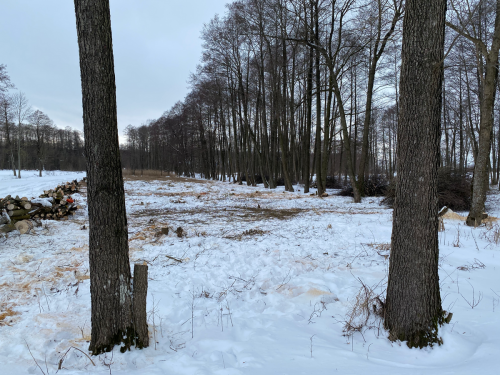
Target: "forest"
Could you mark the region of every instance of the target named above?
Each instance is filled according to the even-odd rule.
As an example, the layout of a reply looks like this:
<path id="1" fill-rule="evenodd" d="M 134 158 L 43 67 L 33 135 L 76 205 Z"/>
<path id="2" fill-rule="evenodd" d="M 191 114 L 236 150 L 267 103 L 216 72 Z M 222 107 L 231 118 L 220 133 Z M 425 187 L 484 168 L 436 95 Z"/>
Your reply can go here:
<path id="1" fill-rule="evenodd" d="M 0 276 L 0 363 L 9 357 L 7 370 L 14 375 L 30 363 L 29 373 L 68 370 L 75 375 L 92 369 L 111 373 L 112 365 L 122 374 L 149 373 L 323 373 L 337 371 L 356 374 L 419 373 L 492 373 L 498 366 L 498 276 L 500 236 L 500 106 L 497 102 L 500 37 L 500 0 L 235 0 L 203 26 L 201 60 L 188 80 L 188 93 L 158 118 L 124 127 L 124 141 L 120 144 L 117 90 L 110 1 L 74 0 L 81 87 L 83 131 L 58 128 L 46 113 L 30 105 L 26 96 L 11 83 L 6 65 L 0 64 L 0 198 L 0 267 L 8 271 Z"/>
<path id="2" fill-rule="evenodd" d="M 397 160 L 396 155 L 401 48 L 404 2 L 400 0 L 354 1 L 269 1 L 245 0 L 230 3 L 226 15 L 214 17 L 203 29 L 202 36 L 204 50 L 197 71 L 189 78 L 190 92 L 159 118 L 146 120 L 141 126 L 129 125 L 126 130 L 127 141 L 122 147 L 123 166 L 134 171 L 148 169 L 171 171 L 188 176 L 200 173 L 206 178 L 224 180 L 227 175 L 250 184 L 263 181 L 266 187 L 274 188 L 280 183 L 290 190 L 293 183 L 302 182 L 307 192 L 313 176 L 317 177 L 319 192 L 323 192 L 328 181 L 339 185 L 353 180 L 363 196 L 363 181 L 371 175 L 394 176 Z M 487 110 L 488 71 L 494 36 L 495 1 L 452 1 L 447 12 L 441 130 L 440 165 L 462 175 L 473 170 L 479 147 L 488 147 L 488 169 L 493 185 L 498 181 L 499 171 L 500 108 L 497 104 Z M 484 118 L 493 118 L 486 146 L 480 144 L 479 140 Z M 493 99 L 499 89 L 494 82 Z"/>
<path id="3" fill-rule="evenodd" d="M 214 17 L 202 30 L 203 51 L 198 68 L 189 79 L 190 93 L 157 119 L 148 119 L 140 126 L 128 125 L 125 130 L 126 141 L 121 146 L 122 166 L 132 171 L 161 170 L 191 177 L 200 172 L 205 178 L 225 180 L 227 176 L 250 185 L 262 182 L 271 189 L 283 184 L 288 191 L 299 181 L 308 192 L 314 176 L 320 195 L 327 186 L 340 187 L 349 184 L 360 197 L 365 194 L 364 180 L 374 175 L 392 179 L 395 175 L 402 30 L 404 4 L 403 0 L 352 1 L 260 1 L 244 0 L 228 4 L 226 14 Z M 480 149 L 485 149 L 490 182 L 495 185 L 499 180 L 500 106 L 494 101 L 498 87 L 495 77 L 488 77 L 494 37 L 495 1 L 450 2 L 446 34 L 440 144 L 440 166 L 460 177 L 472 171 Z M 7 80 L 0 94 L 0 166 L 5 169 L 84 170 L 83 133 L 70 128 L 58 129 L 47 114 L 33 110 L 23 92 L 7 93 L 13 85 Z M 488 134 L 480 144 L 480 130 Z M 2 74 L 8 78 L 6 67 L 2 65 Z"/>

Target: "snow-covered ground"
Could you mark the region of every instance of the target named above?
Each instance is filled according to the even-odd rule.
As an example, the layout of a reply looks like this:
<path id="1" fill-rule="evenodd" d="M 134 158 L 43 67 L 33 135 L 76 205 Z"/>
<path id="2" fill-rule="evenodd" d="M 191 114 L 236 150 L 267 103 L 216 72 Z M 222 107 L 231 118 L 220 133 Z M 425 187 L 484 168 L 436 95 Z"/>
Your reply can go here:
<path id="1" fill-rule="evenodd" d="M 17 195 L 21 197 L 25 196 L 29 198 L 34 197 L 38 197 L 45 190 L 54 188 L 61 183 L 76 180 L 74 179 L 80 180 L 86 175 L 85 172 L 48 171 L 43 171 L 43 178 L 38 177 L 40 171 L 29 171 L 21 170 L 21 179 L 14 176 L 12 170 L 0 170 L 0 199 L 10 194 L 15 197 Z"/>
<path id="2" fill-rule="evenodd" d="M 320 198 L 301 192 L 285 193 L 281 187 L 274 191 L 222 182 L 166 177 L 156 180 L 127 179 L 126 184 L 131 262 L 146 261 L 149 265 L 148 311 L 151 347 L 121 354 L 117 348 L 111 353 L 91 358 L 95 365 L 80 351 L 87 352 L 90 335 L 90 299 L 88 273 L 88 228 L 85 210 L 81 210 L 68 222 L 47 221 L 33 233 L 21 236 L 15 233 L 0 241 L 0 374 L 55 373 L 61 362 L 60 374 L 333 374 L 498 374 L 500 362 L 500 273 L 500 227 L 495 221 L 477 229 L 467 228 L 461 220 L 445 219 L 445 232 L 440 232 L 440 277 L 443 308 L 454 313 L 451 323 L 439 329 L 445 344 L 431 349 L 408 349 L 404 343 L 391 343 L 373 313 L 363 331 L 348 336 L 343 330 L 362 283 L 383 296 L 387 276 L 392 210 L 379 205 L 380 198 L 366 198 L 362 204 L 353 204 L 350 198 L 334 196 Z M 16 180 L 6 171 L 0 171 L 0 194 L 35 196 L 63 181 L 82 178 L 83 174 L 59 172 L 40 178 L 33 176 L 36 172 L 25 172 L 22 180 Z M 493 194 L 488 197 L 488 211 L 495 216 L 500 216 L 500 195 Z M 74 196 L 80 205 L 85 206 L 86 198 L 82 193 Z M 179 238 L 175 232 L 179 226 L 184 234 Z M 168 226 L 169 234 L 161 234 Z"/>

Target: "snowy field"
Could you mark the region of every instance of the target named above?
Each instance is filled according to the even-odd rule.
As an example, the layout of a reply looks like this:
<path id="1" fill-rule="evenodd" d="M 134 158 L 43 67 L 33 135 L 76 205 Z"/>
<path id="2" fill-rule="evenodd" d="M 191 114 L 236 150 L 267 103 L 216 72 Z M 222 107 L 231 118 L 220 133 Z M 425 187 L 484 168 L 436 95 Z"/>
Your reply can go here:
<path id="1" fill-rule="evenodd" d="M 72 181 L 76 179 L 79 180 L 86 176 L 85 172 L 46 171 L 43 171 L 43 178 L 38 177 L 40 171 L 21 171 L 21 179 L 16 178 L 11 170 L 0 170 L 0 199 L 8 195 L 23 197 L 24 196 L 29 198 L 36 197 L 43 193 L 43 190 L 53 189 L 62 182 Z"/>
<path id="2" fill-rule="evenodd" d="M 363 283 L 375 293 L 384 295 L 388 269 L 392 211 L 380 205 L 380 198 L 365 198 L 362 204 L 353 204 L 350 198 L 334 196 L 320 198 L 299 192 L 285 193 L 282 186 L 274 191 L 222 182 L 164 177 L 159 179 L 127 179 L 125 184 L 128 217 L 131 262 L 144 261 L 149 264 L 148 312 L 151 347 L 122 354 L 118 350 L 90 359 L 86 356 L 90 334 L 90 298 L 88 268 L 88 219 L 84 208 L 67 222 L 47 221 L 33 233 L 21 236 L 15 232 L 0 240 L 0 373 L 5 375 L 36 374 L 262 374 L 498 374 L 500 364 L 500 226 L 495 220 L 477 229 L 467 228 L 461 220 L 450 218 L 444 221 L 445 231 L 440 233 L 440 282 L 444 309 L 454 314 L 450 324 L 439 329 L 445 345 L 423 349 L 408 349 L 404 343 L 391 343 L 376 316 L 372 313 L 361 332 L 343 332 Z M 11 171 L 0 171 L 0 198 L 7 194 L 34 197 L 60 183 L 84 177 L 83 173 L 53 172 L 39 179 L 34 171 L 24 172 L 21 180 L 14 179 Z M 493 190 L 486 205 L 491 216 L 500 216 L 500 195 Z M 78 204 L 85 207 L 87 198 L 84 193 L 73 196 Z"/>

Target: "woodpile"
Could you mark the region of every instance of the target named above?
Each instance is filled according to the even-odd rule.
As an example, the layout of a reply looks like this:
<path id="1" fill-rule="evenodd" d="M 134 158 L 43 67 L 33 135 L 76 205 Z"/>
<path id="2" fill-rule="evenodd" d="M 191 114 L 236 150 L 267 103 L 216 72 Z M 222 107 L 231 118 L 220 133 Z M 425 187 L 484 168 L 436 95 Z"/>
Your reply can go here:
<path id="1" fill-rule="evenodd" d="M 66 220 L 78 207 L 70 194 L 78 193 L 80 183 L 75 180 L 58 186 L 54 189 L 47 190 L 37 199 L 30 200 L 26 197 L 13 197 L 10 195 L 0 200 L 0 233 L 7 233 L 16 229 L 22 234 L 29 232 L 33 227 L 33 221 L 37 222 L 40 220 Z"/>
<path id="2" fill-rule="evenodd" d="M 23 198 L 7 196 L 0 201 L 0 208 L 2 211 L 2 216 L 0 216 L 0 224 L 5 224 L 9 222 L 15 222 L 27 219 L 48 219 L 59 220 L 73 214 L 77 207 L 73 199 L 69 196 L 61 195 L 58 194 L 54 197 L 43 200 L 41 199 L 35 199 L 31 201 L 24 197 Z"/>
<path id="3" fill-rule="evenodd" d="M 70 195 L 78 192 L 80 183 L 76 180 L 58 186 L 54 189 L 52 189 L 44 191 L 44 194 L 40 195 L 40 198 L 52 198 L 61 199 L 65 195 Z M 82 181 L 86 181 L 85 177 Z"/>
<path id="4" fill-rule="evenodd" d="M 34 219 L 44 219 L 61 220 L 65 220 L 70 215 L 74 215 L 74 211 L 78 208 L 74 201 L 70 196 L 59 196 L 56 198 L 52 198 L 51 202 L 51 206 L 47 205 L 46 202 L 40 203 L 36 203 L 32 202 L 33 208 L 30 212 L 30 217 Z"/>
<path id="5" fill-rule="evenodd" d="M 9 195 L 8 196 L 0 200 L 0 210 L 2 210 L 2 215 L 0 218 L 0 224 L 5 224 L 12 221 L 18 221 L 31 218 L 30 214 L 29 214 L 33 207 L 30 201 L 25 197 L 20 198 L 17 196 L 14 198 Z"/>

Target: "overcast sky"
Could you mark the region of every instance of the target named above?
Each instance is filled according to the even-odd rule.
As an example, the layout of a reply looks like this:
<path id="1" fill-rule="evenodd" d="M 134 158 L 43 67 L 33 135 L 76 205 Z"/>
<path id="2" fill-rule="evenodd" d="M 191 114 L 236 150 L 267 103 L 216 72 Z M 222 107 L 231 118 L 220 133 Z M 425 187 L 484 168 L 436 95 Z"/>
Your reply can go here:
<path id="1" fill-rule="evenodd" d="M 194 72 L 201 56 L 201 43 L 200 34 L 204 23 L 208 23 L 216 14 L 224 15 L 227 0 L 110 0 L 114 52 L 119 130 L 121 135 L 128 124 L 139 125 L 148 119 L 158 118 L 176 102 L 183 99 L 187 93 L 187 82 L 190 72 Z M 73 0 L 0 0 L 0 64 L 6 64 L 8 73 L 17 89 L 25 93 L 32 106 L 43 111 L 61 128 L 69 126 L 83 131 L 80 76 L 78 50 Z"/>

